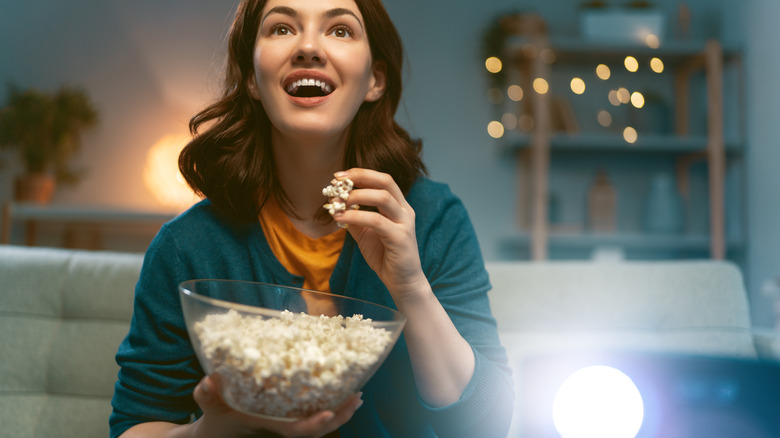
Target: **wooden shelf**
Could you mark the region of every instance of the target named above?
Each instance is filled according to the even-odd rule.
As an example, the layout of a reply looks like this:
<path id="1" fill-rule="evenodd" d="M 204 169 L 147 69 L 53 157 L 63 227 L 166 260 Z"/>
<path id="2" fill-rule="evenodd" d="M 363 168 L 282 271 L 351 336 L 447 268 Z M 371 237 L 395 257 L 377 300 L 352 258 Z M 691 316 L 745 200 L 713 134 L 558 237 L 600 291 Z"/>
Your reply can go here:
<path id="1" fill-rule="evenodd" d="M 559 233 L 551 232 L 548 237 L 548 245 L 553 249 L 559 249 L 592 250 L 598 247 L 619 247 L 627 251 L 637 250 L 644 251 L 674 252 L 679 251 L 709 253 L 710 238 L 709 234 L 669 234 L 625 233 L 604 234 L 583 232 L 565 232 Z M 517 232 L 507 235 L 503 240 L 503 244 L 514 247 L 526 248 L 531 245 L 532 238 L 530 234 L 523 232 Z M 730 239 L 727 243 L 729 250 L 735 251 L 743 248 L 744 242 L 739 239 Z"/>
<path id="2" fill-rule="evenodd" d="M 724 62 L 739 56 L 739 49 L 723 47 L 717 40 L 666 43 L 655 49 L 645 46 L 629 44 L 599 44 L 578 39 L 550 38 L 543 33 L 520 38 L 509 38 L 506 47 L 506 68 L 516 70 L 519 82 L 524 90 L 533 90 L 530 84 L 538 78 L 546 79 L 549 85 L 553 71 L 577 63 L 621 61 L 626 56 L 644 57 L 657 56 L 674 72 L 674 135 L 641 135 L 636 143 L 630 145 L 618 135 L 608 135 L 583 133 L 568 135 L 555 132 L 552 119 L 552 98 L 549 93 L 529 92 L 521 111 L 533 117 L 533 131 L 527 134 L 512 130 L 505 138 L 508 149 L 522 153 L 517 154 L 519 211 L 526 215 L 530 237 L 530 257 L 535 260 L 548 259 L 548 246 L 554 246 L 562 239 L 567 242 L 580 242 L 584 245 L 594 245 L 594 237 L 557 236 L 547 223 L 550 168 L 554 161 L 553 152 L 665 153 L 681 155 L 676 170 L 678 174 L 678 185 L 684 193 L 688 186 L 687 166 L 692 156 L 704 158 L 707 164 L 710 231 L 708 237 L 672 238 L 670 243 L 697 247 L 702 245 L 709 248 L 710 256 L 715 259 L 725 259 L 727 247 L 724 219 L 724 181 L 727 156 L 742 152 L 743 147 L 740 141 L 726 141 L 724 130 Z M 697 71 L 703 74 L 706 91 L 706 133 L 700 136 L 691 135 L 689 117 L 692 74 Z M 652 240 L 642 236 L 601 237 L 622 245 L 667 245 L 655 235 Z"/>
<path id="3" fill-rule="evenodd" d="M 701 40 L 681 41 L 665 41 L 657 49 L 628 41 L 624 42 L 594 42 L 572 37 L 554 37 L 549 39 L 549 46 L 555 55 L 555 61 L 568 63 L 589 62 L 596 60 L 600 62 L 621 61 L 628 55 L 639 57 L 662 57 L 665 63 L 674 66 L 678 64 L 687 63 L 703 54 L 707 43 Z M 523 48 L 532 41 L 526 38 L 511 37 L 507 40 L 506 51 L 510 60 L 520 60 L 526 57 L 522 54 Z M 724 60 L 730 61 L 741 58 L 742 50 L 736 46 L 722 46 Z"/>
<path id="4" fill-rule="evenodd" d="M 595 151 L 629 153 L 675 153 L 673 154 L 703 152 L 707 150 L 707 138 L 702 136 L 646 135 L 641 135 L 636 143 L 630 144 L 617 134 L 553 134 L 550 138 L 550 146 L 552 150 L 569 152 L 584 151 L 590 152 Z M 524 134 L 514 131 L 506 134 L 507 146 L 510 150 L 522 150 L 531 146 L 533 137 L 529 134 Z M 727 153 L 741 153 L 743 149 L 742 141 L 730 140 L 723 144 Z"/>

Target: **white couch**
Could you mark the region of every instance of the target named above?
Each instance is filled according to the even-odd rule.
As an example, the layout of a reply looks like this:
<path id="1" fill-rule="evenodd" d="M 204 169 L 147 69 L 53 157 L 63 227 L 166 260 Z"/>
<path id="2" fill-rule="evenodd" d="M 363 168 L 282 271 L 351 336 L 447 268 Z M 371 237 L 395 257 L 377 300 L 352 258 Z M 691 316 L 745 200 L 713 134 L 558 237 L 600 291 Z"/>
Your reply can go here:
<path id="1" fill-rule="evenodd" d="M 17 438 L 35 438 L 56 436 L 105 437 L 108 433 L 107 421 L 117 368 L 113 357 L 130 321 L 133 290 L 143 255 L 7 246 L 0 247 L 0 435 Z M 515 374 L 518 394 L 523 392 L 521 384 L 525 359 L 544 353 L 580 349 L 623 348 L 754 356 L 753 342 L 743 330 L 751 328 L 741 271 L 727 262 L 702 261 L 698 262 L 629 262 L 613 264 L 582 262 L 495 262 L 487 264 L 494 288 L 490 294 L 492 307 Z M 518 401 L 511 435 L 518 436 L 524 405 Z"/>

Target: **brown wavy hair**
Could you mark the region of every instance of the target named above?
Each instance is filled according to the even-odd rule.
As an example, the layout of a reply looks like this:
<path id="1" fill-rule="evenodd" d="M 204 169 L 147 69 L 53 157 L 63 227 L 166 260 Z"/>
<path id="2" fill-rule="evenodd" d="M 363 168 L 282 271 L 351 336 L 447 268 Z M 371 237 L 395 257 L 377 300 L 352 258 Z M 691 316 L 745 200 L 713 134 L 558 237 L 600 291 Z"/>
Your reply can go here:
<path id="1" fill-rule="evenodd" d="M 261 103 L 251 98 L 247 86 L 248 80 L 254 73 L 253 52 L 265 0 L 243 0 L 239 5 L 228 36 L 228 50 L 223 96 L 190 119 L 189 128 L 193 138 L 179 155 L 179 169 L 189 185 L 196 193 L 209 199 L 218 212 L 239 223 L 255 222 L 267 197 L 273 196 L 287 212 L 291 213 L 290 203 L 277 179 L 270 139 L 271 123 Z M 343 164 L 344 168 L 361 167 L 389 173 L 405 194 L 415 180 L 426 172 L 421 156 L 422 142 L 413 138 L 393 119 L 400 101 L 402 88 L 403 49 L 400 36 L 380 0 L 355 0 L 365 22 L 373 61 L 384 68 L 387 82 L 382 97 L 374 102 L 363 102 L 351 124 Z"/>

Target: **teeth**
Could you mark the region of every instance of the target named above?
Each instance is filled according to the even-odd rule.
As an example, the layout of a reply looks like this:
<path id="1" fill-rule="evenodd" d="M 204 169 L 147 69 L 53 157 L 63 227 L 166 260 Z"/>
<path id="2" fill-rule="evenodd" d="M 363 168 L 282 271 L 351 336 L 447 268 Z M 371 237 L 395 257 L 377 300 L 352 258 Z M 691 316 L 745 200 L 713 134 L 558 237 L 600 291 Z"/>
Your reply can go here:
<path id="1" fill-rule="evenodd" d="M 313 86 L 320 87 L 325 93 L 329 93 L 332 91 L 332 87 L 327 83 L 323 81 L 312 79 L 300 79 L 288 85 L 287 90 L 288 93 L 292 93 L 298 88 L 302 86 Z"/>

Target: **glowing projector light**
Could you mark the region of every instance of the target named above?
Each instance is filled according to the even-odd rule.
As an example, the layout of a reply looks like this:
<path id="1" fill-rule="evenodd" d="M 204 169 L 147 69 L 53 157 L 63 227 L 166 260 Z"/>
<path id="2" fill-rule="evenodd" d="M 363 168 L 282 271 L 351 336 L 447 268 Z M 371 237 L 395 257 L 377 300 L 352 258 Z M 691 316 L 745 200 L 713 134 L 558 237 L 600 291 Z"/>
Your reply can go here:
<path id="1" fill-rule="evenodd" d="M 555 427 L 563 438 L 634 438 L 640 429 L 644 416 L 644 407 L 641 395 L 633 381 L 624 373 L 614 368 L 606 366 L 590 366 L 576 371 L 563 382 L 553 401 L 553 419 Z"/>

